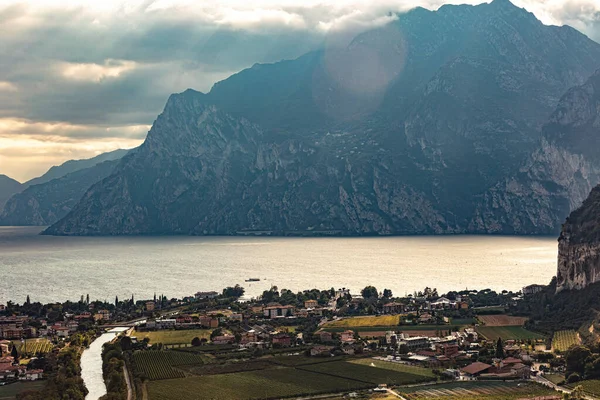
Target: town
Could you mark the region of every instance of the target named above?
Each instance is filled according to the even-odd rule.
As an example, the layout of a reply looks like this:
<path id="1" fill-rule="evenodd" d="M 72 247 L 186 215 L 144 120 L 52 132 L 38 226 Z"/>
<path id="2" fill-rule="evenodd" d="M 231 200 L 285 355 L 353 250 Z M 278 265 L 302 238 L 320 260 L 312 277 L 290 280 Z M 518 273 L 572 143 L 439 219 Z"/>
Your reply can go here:
<path id="1" fill-rule="evenodd" d="M 389 290 L 367 286 L 356 294 L 345 288 L 296 292 L 272 287 L 256 299 L 245 298 L 243 286 L 234 286 L 218 291 L 201 291 L 180 299 L 169 299 L 159 294 L 148 300 L 117 299 L 112 303 L 90 300 L 89 296 L 81 296 L 80 301 L 41 305 L 28 299 L 21 305 L 10 302 L 0 307 L 0 399 L 11 395 L 26 400 L 57 398 L 84 399 L 87 390 L 80 374 L 79 357 L 96 337 L 118 326 L 124 330 L 105 346 L 102 354 L 104 378 L 108 392 L 104 399 L 220 399 L 325 397 L 336 398 L 474 399 L 564 399 L 595 398 L 600 392 L 600 356 L 597 349 L 585 347 L 580 332 L 570 329 L 547 332 L 537 330 L 523 311 L 533 299 L 543 294 L 546 286 L 530 285 L 517 293 L 467 290 L 442 294 L 431 288 L 398 298 Z"/>

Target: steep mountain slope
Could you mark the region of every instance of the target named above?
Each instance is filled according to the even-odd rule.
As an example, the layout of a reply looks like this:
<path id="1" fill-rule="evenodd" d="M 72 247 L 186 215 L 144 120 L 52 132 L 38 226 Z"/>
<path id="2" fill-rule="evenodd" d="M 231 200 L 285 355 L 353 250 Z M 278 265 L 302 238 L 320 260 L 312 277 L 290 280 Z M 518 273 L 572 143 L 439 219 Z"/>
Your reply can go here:
<path id="1" fill-rule="evenodd" d="M 600 186 L 596 186 L 591 192 L 580 208 L 572 212 L 563 226 L 559 241 L 558 269 L 557 274 L 557 291 L 572 289 L 582 289 L 593 283 L 600 281 Z"/>
<path id="2" fill-rule="evenodd" d="M 483 232 L 536 234 L 553 232 L 568 210 L 561 207 L 562 195 L 553 193 L 559 177 L 550 176 L 546 193 L 530 199 L 517 190 L 499 206 L 497 199 L 510 189 L 514 179 L 527 188 L 533 177 L 519 168 L 553 154 L 542 149 L 552 136 L 548 127 L 541 139 L 540 130 L 567 89 L 583 83 L 600 64 L 600 46 L 571 28 L 544 26 L 533 15 L 503 0 L 477 6 L 445 6 L 436 12 L 416 8 L 385 27 L 364 33 L 342 48 L 329 48 L 289 61 L 266 65 L 257 65 L 215 85 L 208 95 L 192 91 L 172 96 L 138 152 L 124 159 L 109 178 L 93 186 L 68 216 L 50 228 L 46 233 L 71 235 L 161 233 L 230 234 L 264 231 L 280 234 L 409 234 Z M 511 204 L 522 205 L 523 209 L 513 214 Z M 555 158 L 550 161 L 555 169 L 563 168 Z M 559 152 L 567 150 L 553 139 Z"/>
<path id="3" fill-rule="evenodd" d="M 52 224 L 65 216 L 79 200 L 91 185 L 105 178 L 111 173 L 119 160 L 105 161 L 88 168 L 81 169 L 45 183 L 31 186 L 10 198 L 6 203 L 3 211 L 0 215 L 0 225 L 28 226 L 43 226 Z"/>
<path id="4" fill-rule="evenodd" d="M 243 119 L 236 119 L 212 106 L 203 106 L 203 95 L 188 90 L 184 94 L 172 96 L 138 151 L 122 161 L 113 175 L 92 187 L 68 216 L 47 230 L 51 234 L 134 234 L 157 233 L 232 234 L 254 231 L 270 231 L 280 234 L 291 232 L 321 233 L 338 230 L 348 233 L 391 232 L 398 229 L 442 232 L 448 228 L 420 193 L 400 183 L 388 182 L 390 165 L 376 162 L 376 154 L 349 162 L 317 147 L 292 139 L 278 144 L 264 143 L 264 132 L 257 126 Z M 324 139 L 339 142 L 347 139 L 335 137 Z M 379 203 L 380 210 L 374 211 L 373 206 Z"/>
<path id="5" fill-rule="evenodd" d="M 15 180 L 5 175 L 0 175 L 0 210 L 6 202 L 13 194 L 17 193 L 22 190 L 22 184 Z"/>
<path id="6" fill-rule="evenodd" d="M 91 185 L 103 179 L 110 174 L 120 159 L 131 150 L 120 150 L 104 153 L 91 159 L 75 160 L 68 161 L 59 166 L 55 166 L 42 176 L 31 180 L 22 185 L 20 191 L 9 198 L 0 208 L 0 225 L 8 225 L 25 226 L 30 225 L 39 226 L 50 225 L 66 215 Z"/>
<path id="7" fill-rule="evenodd" d="M 54 179 L 60 178 L 68 174 L 84 169 L 89 168 L 105 161 L 109 161 L 121 159 L 130 150 L 123 149 L 119 149 L 114 151 L 104 153 L 90 159 L 70 160 L 58 166 L 51 167 L 44 175 L 30 180 L 23 184 L 27 187 L 48 182 Z"/>
<path id="8" fill-rule="evenodd" d="M 540 146 L 521 167 L 519 172 L 496 185 L 489 191 L 480 197 L 481 202 L 469 230 L 477 232 L 503 232 L 511 228 L 515 229 L 517 233 L 546 232 L 558 231 L 562 222 L 569 212 L 579 207 L 592 188 L 600 182 L 600 155 L 597 150 L 600 146 L 600 70 L 584 84 L 570 89 L 561 99 L 548 124 L 544 125 Z"/>

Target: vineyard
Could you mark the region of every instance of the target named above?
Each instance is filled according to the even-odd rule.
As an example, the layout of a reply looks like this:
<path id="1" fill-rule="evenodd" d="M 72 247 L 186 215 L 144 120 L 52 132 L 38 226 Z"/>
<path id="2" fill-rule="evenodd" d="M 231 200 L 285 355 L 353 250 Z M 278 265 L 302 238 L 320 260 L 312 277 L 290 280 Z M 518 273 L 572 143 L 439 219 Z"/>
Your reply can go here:
<path id="1" fill-rule="evenodd" d="M 46 339 L 27 339 L 24 343 L 19 340 L 14 340 L 13 343 L 17 348 L 17 349 L 20 354 L 25 353 L 23 354 L 40 355 L 45 354 L 51 352 L 53 347 L 52 343 Z"/>
<path id="2" fill-rule="evenodd" d="M 549 389 L 536 384 L 499 383 L 483 382 L 472 383 L 450 384 L 444 384 L 411 388 L 415 391 L 408 390 L 402 395 L 406 398 L 412 400 L 430 399 L 449 400 L 453 399 L 468 400 L 512 400 L 557 395 L 557 393 Z"/>
<path id="3" fill-rule="evenodd" d="M 584 380 L 586 381 L 581 381 L 571 385 L 567 385 L 567 388 L 572 389 L 573 389 L 577 386 L 582 386 L 585 393 L 592 396 L 596 397 L 600 396 L 600 380 Z"/>
<path id="4" fill-rule="evenodd" d="M 563 331 L 559 331 L 555 332 L 552 342 L 552 349 L 555 351 L 565 352 L 572 346 L 580 343 L 579 337 L 576 331 L 572 330 L 565 330 Z"/>
<path id="5" fill-rule="evenodd" d="M 172 351 L 141 351 L 134 353 L 134 366 L 136 370 L 144 374 L 148 379 L 153 380 L 172 379 L 186 377 L 183 371 L 173 367 L 183 365 L 200 365 L 204 363 L 202 356 L 191 353 Z"/>

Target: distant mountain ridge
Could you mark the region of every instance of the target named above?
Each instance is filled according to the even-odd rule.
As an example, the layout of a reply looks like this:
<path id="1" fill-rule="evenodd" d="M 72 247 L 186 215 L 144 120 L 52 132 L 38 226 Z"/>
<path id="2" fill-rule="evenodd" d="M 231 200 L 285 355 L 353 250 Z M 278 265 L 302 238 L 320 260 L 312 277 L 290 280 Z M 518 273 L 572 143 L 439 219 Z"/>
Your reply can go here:
<path id="1" fill-rule="evenodd" d="M 48 182 L 54 179 L 60 178 L 68 174 L 87 168 L 94 166 L 105 161 L 109 161 L 121 159 L 130 150 L 124 149 L 119 149 L 114 151 L 103 153 L 90 159 L 70 160 L 58 166 L 51 167 L 46 173 L 39 177 L 29 180 L 23 184 L 27 187 Z"/>
<path id="2" fill-rule="evenodd" d="M 54 223 L 66 215 L 91 185 L 103 179 L 109 175 L 122 157 L 131 151 L 130 150 L 120 150 L 104 153 L 90 159 L 72 160 L 51 168 L 43 175 L 18 186 L 18 190 L 14 190 L 2 204 L 0 201 L 0 225 L 31 226 L 46 226 Z"/>
<path id="3" fill-rule="evenodd" d="M 18 192 L 22 189 L 22 184 L 19 182 L 5 175 L 0 175 L 0 210 L 9 198 L 14 194 Z"/>
<path id="4" fill-rule="evenodd" d="M 417 8 L 384 27 L 359 35 L 346 47 L 320 50 L 290 61 L 254 66 L 216 84 L 207 95 L 191 90 L 171 97 L 137 152 L 123 159 L 110 176 L 91 187 L 70 213 L 46 231 L 50 234 L 72 235 L 137 234 L 238 234 L 242 233 L 374 235 L 465 233 L 540 234 L 556 233 L 565 214 L 581 199 L 565 192 L 560 174 L 534 175 L 546 167 L 555 172 L 570 166 L 571 177 L 583 174 L 569 189 L 583 192 L 595 179 L 596 161 L 573 150 L 552 136 L 552 123 L 570 94 L 578 90 L 600 65 L 600 45 L 569 27 L 545 26 L 530 13 L 504 0 L 476 6 L 442 6 L 437 12 Z M 579 168 L 572 160 L 583 160 L 591 166 Z M 566 143 L 576 136 L 566 135 Z"/>

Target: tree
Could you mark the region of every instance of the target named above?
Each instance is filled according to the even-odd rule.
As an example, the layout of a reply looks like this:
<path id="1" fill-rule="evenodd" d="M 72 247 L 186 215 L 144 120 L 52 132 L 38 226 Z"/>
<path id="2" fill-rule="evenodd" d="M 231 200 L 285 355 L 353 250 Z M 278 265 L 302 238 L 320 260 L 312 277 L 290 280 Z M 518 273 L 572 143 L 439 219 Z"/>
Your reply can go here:
<path id="1" fill-rule="evenodd" d="M 89 306 L 90 302 L 90 298 L 88 293 L 86 296 L 86 304 L 88 304 Z"/>
<path id="2" fill-rule="evenodd" d="M 393 296 L 393 294 L 391 290 L 389 289 L 384 289 L 383 293 L 383 297 L 387 299 L 392 298 Z"/>
<path id="3" fill-rule="evenodd" d="M 202 343 L 199 337 L 194 337 L 191 342 L 191 345 L 195 347 L 200 346 Z"/>
<path id="4" fill-rule="evenodd" d="M 118 296 L 116 296 L 115 299 L 115 308 L 118 308 L 119 302 Z"/>
<path id="5" fill-rule="evenodd" d="M 214 329 L 210 336 L 211 342 L 215 337 L 219 336 L 222 336 L 223 334 L 223 333 L 221 328 Z"/>
<path id="6" fill-rule="evenodd" d="M 27 294 L 26 301 L 26 305 L 30 305 L 31 304 L 30 300 L 30 296 L 28 295 Z"/>
<path id="7" fill-rule="evenodd" d="M 505 358 L 504 357 L 504 352 L 502 339 L 499 337 L 497 341 L 496 348 L 495 357 L 501 359 Z"/>
<path id="8" fill-rule="evenodd" d="M 128 336 L 123 336 L 120 342 L 121 349 L 124 351 L 127 351 L 132 349 L 133 345 L 131 338 Z"/>
<path id="9" fill-rule="evenodd" d="M 228 287 L 224 289 L 223 290 L 223 296 L 226 297 L 234 297 L 238 298 L 244 295 L 245 289 L 239 285 L 237 284 L 236 283 L 235 287 Z"/>
<path id="10" fill-rule="evenodd" d="M 17 349 L 16 345 L 13 344 L 11 352 L 11 356 L 13 357 L 15 361 L 18 361 L 19 359 L 19 353 Z"/>
<path id="11" fill-rule="evenodd" d="M 377 289 L 373 286 L 367 286 L 361 291 L 361 295 L 366 299 L 372 298 L 376 298 L 378 297 L 378 293 Z"/>
<path id="12" fill-rule="evenodd" d="M 581 345 L 577 345 L 571 347 L 567 352 L 565 356 L 566 366 L 566 374 L 567 378 L 570 374 L 577 372 L 580 376 L 583 376 L 585 371 L 585 366 L 588 359 L 591 355 L 591 351 L 586 347 Z"/>

